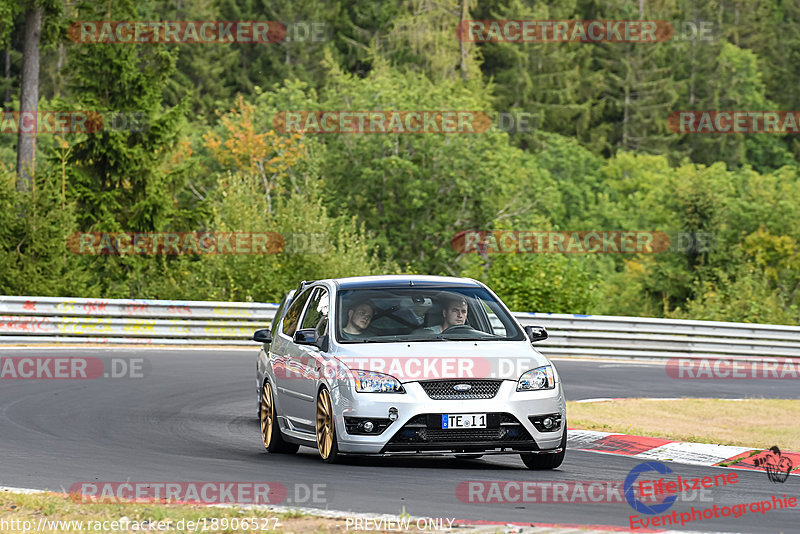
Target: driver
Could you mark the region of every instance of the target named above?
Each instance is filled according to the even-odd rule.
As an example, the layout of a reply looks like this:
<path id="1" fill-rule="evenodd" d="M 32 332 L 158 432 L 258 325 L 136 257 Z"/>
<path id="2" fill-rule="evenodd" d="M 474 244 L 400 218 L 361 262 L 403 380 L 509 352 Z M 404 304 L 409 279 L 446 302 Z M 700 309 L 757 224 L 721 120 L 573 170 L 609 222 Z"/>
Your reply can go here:
<path id="1" fill-rule="evenodd" d="M 348 310 L 348 321 L 342 332 L 342 336 L 344 340 L 362 339 L 367 336 L 366 331 L 370 324 L 374 313 L 374 307 L 369 301 L 361 301 L 356 303 Z"/>
<path id="2" fill-rule="evenodd" d="M 468 309 L 467 303 L 465 298 L 459 295 L 447 296 L 443 301 L 443 311 L 442 309 L 443 320 L 442 324 L 424 328 L 423 330 L 434 333 L 440 333 L 453 326 L 462 325 L 466 324 Z"/>

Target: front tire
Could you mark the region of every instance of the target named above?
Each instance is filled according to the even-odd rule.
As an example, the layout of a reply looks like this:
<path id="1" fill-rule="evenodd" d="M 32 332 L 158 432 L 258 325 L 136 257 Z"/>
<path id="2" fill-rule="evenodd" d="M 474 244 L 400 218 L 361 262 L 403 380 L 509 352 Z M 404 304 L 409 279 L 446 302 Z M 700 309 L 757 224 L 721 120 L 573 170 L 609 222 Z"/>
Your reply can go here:
<path id="1" fill-rule="evenodd" d="M 279 428 L 276 413 L 273 393 L 270 382 L 266 381 L 262 387 L 262 391 L 259 414 L 261 430 L 262 440 L 266 450 L 271 453 L 283 453 L 292 454 L 298 451 L 299 445 L 289 443 L 284 440 Z"/>
<path id="2" fill-rule="evenodd" d="M 337 462 L 339 458 L 339 454 L 335 428 L 335 420 L 331 398 L 327 389 L 323 388 L 319 392 L 317 400 L 316 419 L 316 436 L 318 449 L 320 456 L 324 462 L 333 464 Z"/>
<path id="3" fill-rule="evenodd" d="M 552 454 L 521 453 L 520 455 L 523 462 L 530 470 L 549 470 L 558 468 L 563 462 L 565 456 L 567 441 L 567 435 L 566 422 L 564 422 L 564 430 L 562 439 L 559 447 L 562 449 L 560 453 Z"/>

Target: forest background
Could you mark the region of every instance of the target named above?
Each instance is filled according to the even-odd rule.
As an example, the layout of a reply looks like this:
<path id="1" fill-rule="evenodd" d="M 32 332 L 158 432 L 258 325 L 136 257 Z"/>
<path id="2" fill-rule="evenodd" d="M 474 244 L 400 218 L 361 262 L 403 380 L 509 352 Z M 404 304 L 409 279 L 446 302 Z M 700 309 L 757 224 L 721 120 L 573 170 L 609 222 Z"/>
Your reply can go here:
<path id="1" fill-rule="evenodd" d="M 797 136 L 769 134 L 679 135 L 667 129 L 667 115 L 678 110 L 800 110 L 800 0 L 242 0 L 103 1 L 96 2 L 0 0 L 0 96 L 4 113 L 35 105 L 40 110 L 88 111 L 135 118 L 130 127 L 106 128 L 97 133 L 38 134 L 32 154 L 13 133 L 0 133 L 0 294 L 17 295 L 259 301 L 276 302 L 301 280 L 364 274 L 413 273 L 471 276 L 486 282 L 513 310 L 800 324 L 800 142 Z M 481 134 L 291 134 L 273 130 L 275 114 L 288 110 L 474 110 L 493 117 L 493 127 Z M 573 231 L 659 231 L 681 239 L 667 252 L 647 254 L 462 254 L 450 244 L 454 234 L 466 230 Z M 574 19 L 668 20 L 677 30 L 671 41 L 656 43 L 469 43 L 459 40 L 455 29 L 465 19 L 565 20 Z M 66 245 L 76 232 L 278 232 L 287 239 L 283 252 L 264 255 L 75 255 Z M 275 43 L 92 44 L 70 40 L 68 30 L 73 21 L 279 21 L 288 28 L 287 38 Z M 21 79 L 25 63 L 36 61 L 37 79 Z"/>

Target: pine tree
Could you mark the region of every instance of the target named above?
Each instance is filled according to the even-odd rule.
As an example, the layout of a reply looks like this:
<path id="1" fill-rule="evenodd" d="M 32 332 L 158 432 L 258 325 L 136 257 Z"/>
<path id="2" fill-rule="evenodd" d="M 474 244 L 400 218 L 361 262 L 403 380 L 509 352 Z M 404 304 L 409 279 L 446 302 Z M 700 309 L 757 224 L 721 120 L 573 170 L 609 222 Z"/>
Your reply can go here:
<path id="1" fill-rule="evenodd" d="M 593 68 L 596 47 L 590 44 L 576 43 L 547 43 L 489 42 L 479 46 L 484 59 L 482 67 L 485 76 L 493 81 L 497 98 L 496 109 L 508 112 L 515 110 L 533 115 L 531 127 L 578 138 L 584 145 L 598 152 L 604 148 L 611 126 L 599 121 L 603 109 L 602 92 L 606 82 L 601 72 Z M 530 6 L 521 0 L 514 0 L 509 3 L 490 4 L 477 16 L 483 19 L 566 20 L 581 17 L 575 1 L 557 2 L 538 0 Z M 511 130 L 511 134 L 522 147 L 536 144 L 526 132 Z"/>
<path id="2" fill-rule="evenodd" d="M 400 13 L 396 19 L 388 39 L 389 57 L 394 61 L 405 63 L 409 68 L 423 72 L 432 80 L 474 80 L 480 77 L 477 52 L 473 44 L 459 38 L 456 31 L 462 21 L 469 20 L 475 0 L 401 0 Z"/>
<path id="3" fill-rule="evenodd" d="M 607 101 L 603 119 L 616 125 L 607 142 L 607 151 L 612 154 L 619 149 L 655 154 L 667 154 L 678 138 L 667 127 L 665 119 L 674 108 L 683 84 L 675 77 L 675 59 L 671 43 L 630 43 L 606 42 L 598 44 L 598 65 L 603 71 L 607 84 L 604 96 Z M 642 1 L 635 5 L 628 3 L 616 5 L 614 10 L 600 18 L 631 20 L 658 20 L 665 11 L 664 6 L 657 2 L 646 3 Z"/>
<path id="4" fill-rule="evenodd" d="M 103 230 L 148 231 L 164 229 L 175 210 L 173 198 L 181 184 L 180 174 L 171 171 L 169 158 L 177 148 L 185 106 L 164 109 L 162 104 L 164 87 L 174 71 L 175 57 L 164 45 L 149 43 L 133 45 L 112 44 L 80 44 L 72 47 L 69 64 L 70 84 L 76 103 L 85 110 L 102 114 L 105 118 L 103 131 L 87 135 L 74 144 L 70 161 L 74 174 L 70 192 L 77 200 L 83 229 L 95 228 Z M 131 2 L 123 0 L 111 4 L 105 14 L 85 6 L 84 20 L 136 20 L 138 16 Z M 119 118 L 114 124 L 108 120 L 113 117 Z"/>

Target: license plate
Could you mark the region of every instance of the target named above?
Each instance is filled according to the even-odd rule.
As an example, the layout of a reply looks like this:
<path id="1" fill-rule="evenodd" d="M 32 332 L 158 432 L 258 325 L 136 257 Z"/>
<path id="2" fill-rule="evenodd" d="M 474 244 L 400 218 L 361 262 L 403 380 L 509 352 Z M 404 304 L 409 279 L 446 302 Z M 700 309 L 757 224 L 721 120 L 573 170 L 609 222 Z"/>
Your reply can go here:
<path id="1" fill-rule="evenodd" d="M 442 414 L 442 429 L 454 429 L 477 428 L 486 428 L 486 414 Z"/>

